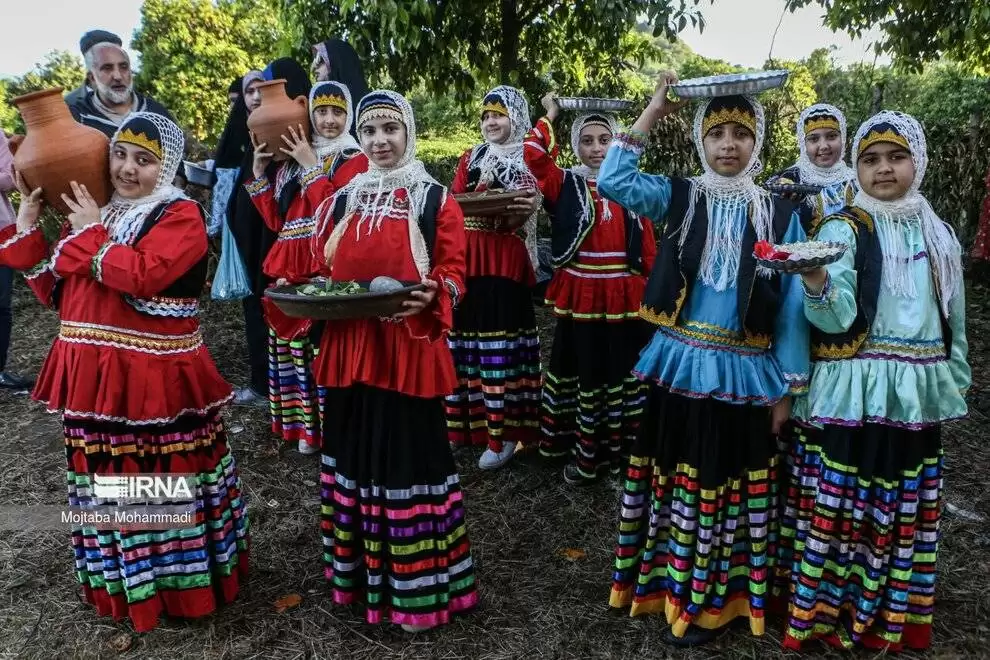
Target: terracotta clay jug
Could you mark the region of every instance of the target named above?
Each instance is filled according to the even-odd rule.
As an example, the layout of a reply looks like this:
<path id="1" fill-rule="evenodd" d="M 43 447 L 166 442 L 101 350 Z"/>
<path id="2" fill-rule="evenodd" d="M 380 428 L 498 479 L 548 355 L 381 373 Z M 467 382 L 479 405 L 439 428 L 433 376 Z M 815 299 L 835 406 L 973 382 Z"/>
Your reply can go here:
<path id="1" fill-rule="evenodd" d="M 247 122 L 248 128 L 254 133 L 258 143 L 266 143 L 266 152 L 273 153 L 274 161 L 283 161 L 290 157 L 279 149 L 286 146 L 281 135 L 291 136 L 287 128 L 302 125 L 305 137 L 309 139 L 311 132 L 307 97 L 301 95 L 291 100 L 287 95 L 285 89 L 286 79 L 278 79 L 264 82 L 257 86 L 261 95 L 261 105 L 249 115 Z"/>
<path id="2" fill-rule="evenodd" d="M 12 101 L 19 111 L 26 127 L 26 137 L 11 144 L 15 169 L 20 172 L 29 188 L 41 187 L 46 201 L 66 216 L 70 211 L 61 198 L 62 192 L 72 197 L 70 181 L 85 185 L 100 207 L 109 202 L 113 190 L 109 175 L 109 139 L 97 129 L 82 125 L 74 120 L 63 98 L 61 88 L 52 88 L 17 97 Z"/>

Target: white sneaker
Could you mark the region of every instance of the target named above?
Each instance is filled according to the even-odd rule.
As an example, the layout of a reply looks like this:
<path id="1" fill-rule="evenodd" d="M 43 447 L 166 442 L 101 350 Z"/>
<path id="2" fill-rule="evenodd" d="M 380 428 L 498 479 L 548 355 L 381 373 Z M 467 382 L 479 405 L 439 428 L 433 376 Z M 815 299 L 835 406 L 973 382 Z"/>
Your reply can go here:
<path id="1" fill-rule="evenodd" d="M 312 455 L 320 452 L 322 450 L 318 447 L 312 446 L 303 439 L 299 439 L 297 445 L 297 450 L 300 454 L 305 455 Z"/>
<path id="2" fill-rule="evenodd" d="M 502 467 L 511 459 L 515 452 L 517 443 L 505 441 L 503 445 L 502 451 L 497 453 L 489 448 L 481 456 L 479 462 L 479 468 L 486 470 L 494 470 Z"/>
<path id="3" fill-rule="evenodd" d="M 404 632 L 408 633 L 413 634 L 431 629 L 431 626 L 420 626 L 408 624 L 401 624 L 401 628 Z"/>

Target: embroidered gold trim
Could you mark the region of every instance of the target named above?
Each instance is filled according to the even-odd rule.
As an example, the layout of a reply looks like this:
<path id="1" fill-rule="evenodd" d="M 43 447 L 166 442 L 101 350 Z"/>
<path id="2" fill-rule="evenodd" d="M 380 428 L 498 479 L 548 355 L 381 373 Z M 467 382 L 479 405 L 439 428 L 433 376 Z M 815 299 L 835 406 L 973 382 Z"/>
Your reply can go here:
<path id="1" fill-rule="evenodd" d="M 755 135 L 756 133 L 756 118 L 754 114 L 740 108 L 723 108 L 706 116 L 703 121 L 702 126 L 702 136 L 706 136 L 711 129 L 720 125 L 731 122 L 737 123 L 747 128 Z"/>
<path id="2" fill-rule="evenodd" d="M 675 307 L 671 315 L 663 311 L 658 312 L 653 308 L 641 305 L 639 312 L 640 317 L 656 325 L 668 327 L 673 327 L 676 323 L 687 295 L 687 286 L 682 283 L 679 296 L 675 303 Z"/>
<path id="3" fill-rule="evenodd" d="M 404 124 L 404 118 L 402 113 L 396 106 L 389 104 L 381 103 L 369 106 L 363 109 L 359 119 L 359 126 L 371 119 L 384 119 L 397 121 Z"/>
<path id="4" fill-rule="evenodd" d="M 840 345 L 836 344 L 812 343 L 812 355 L 813 359 L 827 359 L 831 360 L 846 359 L 852 358 L 856 355 L 868 336 L 868 330 L 865 330 L 849 343 Z"/>
<path id="5" fill-rule="evenodd" d="M 320 107 L 325 107 L 327 106 L 336 107 L 346 112 L 348 110 L 346 100 L 341 96 L 330 94 L 318 95 L 314 97 L 312 104 L 312 109 L 314 110 Z"/>
<path id="6" fill-rule="evenodd" d="M 124 142 L 132 144 L 145 149 L 155 155 L 158 159 L 162 159 L 162 149 L 158 140 L 153 139 L 142 133 L 135 133 L 126 128 L 118 136 L 116 142 Z"/>
<path id="7" fill-rule="evenodd" d="M 131 349 L 143 352 L 160 354 L 184 352 L 194 350 L 202 345 L 202 338 L 199 332 L 172 337 L 130 332 L 124 329 L 102 326 L 93 326 L 63 322 L 60 328 L 60 338 L 73 343 L 89 343 Z"/>
<path id="8" fill-rule="evenodd" d="M 809 119 L 805 124 L 805 129 L 806 133 L 821 129 L 832 129 L 837 131 L 841 131 L 840 125 L 837 119 L 830 117 L 824 117 L 820 118 Z"/>
<path id="9" fill-rule="evenodd" d="M 488 102 L 481 105 L 481 113 L 483 116 L 485 112 L 492 111 L 503 115 L 507 117 L 510 116 L 508 108 L 503 104 L 499 102 Z"/>
<path id="10" fill-rule="evenodd" d="M 891 129 L 888 129 L 882 132 L 878 132 L 874 130 L 869 132 L 862 139 L 859 146 L 859 153 L 861 154 L 866 151 L 869 147 L 881 142 L 892 143 L 910 151 L 910 148 L 906 139 Z"/>

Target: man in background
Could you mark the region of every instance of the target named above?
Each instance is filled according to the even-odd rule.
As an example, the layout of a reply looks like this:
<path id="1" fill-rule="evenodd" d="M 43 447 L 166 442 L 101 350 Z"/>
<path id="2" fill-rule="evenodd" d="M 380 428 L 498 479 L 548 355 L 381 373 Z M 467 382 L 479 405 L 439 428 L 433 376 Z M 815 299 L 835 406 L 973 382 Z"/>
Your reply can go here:
<path id="1" fill-rule="evenodd" d="M 93 46 L 99 43 L 111 43 L 122 48 L 122 41 L 120 37 L 111 32 L 97 29 L 85 33 L 81 38 L 79 43 L 80 49 L 80 53 L 85 60 L 88 52 Z M 84 98 L 91 89 L 90 75 L 87 70 L 83 84 L 70 92 L 65 98 L 66 104 L 70 106 Z"/>
<path id="2" fill-rule="evenodd" d="M 84 59 L 90 89 L 68 106 L 74 118 L 82 124 L 95 128 L 112 138 L 118 127 L 129 113 L 143 111 L 154 112 L 175 121 L 166 108 L 149 97 L 137 93 L 133 88 L 133 76 L 127 52 L 117 44 L 105 41 L 94 44 L 86 52 Z"/>

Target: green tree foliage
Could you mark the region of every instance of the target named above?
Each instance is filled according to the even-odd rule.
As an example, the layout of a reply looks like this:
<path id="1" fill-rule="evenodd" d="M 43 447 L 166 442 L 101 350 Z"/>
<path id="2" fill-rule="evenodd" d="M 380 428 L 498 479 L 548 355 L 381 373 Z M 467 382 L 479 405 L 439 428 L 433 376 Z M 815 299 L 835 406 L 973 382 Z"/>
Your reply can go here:
<path id="1" fill-rule="evenodd" d="M 0 81 L 0 127 L 9 133 L 16 132 L 23 133 L 23 125 L 12 100 L 18 96 L 32 92 L 55 87 L 60 87 L 67 93 L 83 83 L 85 74 L 81 58 L 66 51 L 52 51 L 30 71 L 18 78 Z"/>
<path id="2" fill-rule="evenodd" d="M 552 85 L 574 91 L 589 86 L 604 87 L 631 51 L 645 54 L 641 41 L 628 39 L 627 33 L 643 17 L 658 35 L 673 36 L 690 25 L 703 25 L 699 7 L 703 0 L 603 0 L 579 3 L 557 0 L 375 0 L 287 0 L 290 29 L 302 39 L 299 57 L 309 57 L 308 45 L 336 35 L 352 43 L 379 79 L 385 76 L 401 90 L 410 90 L 422 82 L 431 93 L 451 93 L 463 104 L 483 89 L 500 83 L 513 84 L 535 93 Z"/>
<path id="3" fill-rule="evenodd" d="M 884 34 L 883 40 L 876 45 L 877 51 L 889 53 L 898 61 L 917 71 L 926 63 L 948 58 L 958 62 L 976 72 L 990 73 L 990 2 L 981 0 L 787 0 L 790 11 L 815 3 L 825 10 L 825 25 L 835 30 L 843 30 L 855 38 L 875 27 L 880 27 Z"/>
<path id="4" fill-rule="evenodd" d="M 141 10 L 142 22 L 134 36 L 133 47 L 141 53 L 141 67 L 137 83 L 139 88 L 167 107 L 187 133 L 199 141 L 213 144 L 222 131 L 228 112 L 227 88 L 232 80 L 253 68 L 260 68 L 274 57 L 281 32 L 277 5 L 268 0 L 145 0 Z"/>

